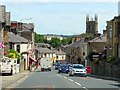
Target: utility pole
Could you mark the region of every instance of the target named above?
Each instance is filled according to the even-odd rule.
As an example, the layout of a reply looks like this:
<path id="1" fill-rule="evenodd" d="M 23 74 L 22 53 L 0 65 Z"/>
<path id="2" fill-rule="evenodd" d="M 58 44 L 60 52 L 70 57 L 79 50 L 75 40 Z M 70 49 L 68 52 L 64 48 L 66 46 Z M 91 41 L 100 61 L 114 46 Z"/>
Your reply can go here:
<path id="1" fill-rule="evenodd" d="M 0 22 L 0 61 L 1 59 L 4 55 L 4 42 L 3 33 L 4 27 L 2 27 L 2 22 Z"/>

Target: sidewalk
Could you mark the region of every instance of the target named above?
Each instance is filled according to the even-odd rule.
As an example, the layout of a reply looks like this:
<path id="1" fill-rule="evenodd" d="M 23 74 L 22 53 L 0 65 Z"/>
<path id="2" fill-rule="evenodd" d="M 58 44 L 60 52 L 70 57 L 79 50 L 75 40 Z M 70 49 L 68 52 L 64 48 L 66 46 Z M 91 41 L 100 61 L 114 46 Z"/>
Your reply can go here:
<path id="1" fill-rule="evenodd" d="M 96 78 L 99 78 L 107 80 L 112 80 L 120 82 L 120 78 L 109 77 L 105 76 L 102 76 L 90 74 L 88 76 Z"/>
<path id="2" fill-rule="evenodd" d="M 29 74 L 31 72 L 27 71 L 23 71 L 23 72 L 18 73 L 11 76 L 1 76 L 0 77 L 2 77 L 2 88 L 5 88 L 19 80 L 24 77 L 24 76 Z"/>

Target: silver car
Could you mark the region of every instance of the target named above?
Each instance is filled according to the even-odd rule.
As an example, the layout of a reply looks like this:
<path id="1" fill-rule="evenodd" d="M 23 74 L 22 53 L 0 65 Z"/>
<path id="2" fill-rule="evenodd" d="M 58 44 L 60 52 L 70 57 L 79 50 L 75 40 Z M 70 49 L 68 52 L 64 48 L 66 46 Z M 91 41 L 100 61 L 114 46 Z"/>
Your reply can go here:
<path id="1" fill-rule="evenodd" d="M 77 75 L 81 76 L 85 76 L 86 78 L 86 71 L 85 67 L 81 64 L 73 64 L 71 68 L 70 67 L 69 76 L 72 76 Z"/>

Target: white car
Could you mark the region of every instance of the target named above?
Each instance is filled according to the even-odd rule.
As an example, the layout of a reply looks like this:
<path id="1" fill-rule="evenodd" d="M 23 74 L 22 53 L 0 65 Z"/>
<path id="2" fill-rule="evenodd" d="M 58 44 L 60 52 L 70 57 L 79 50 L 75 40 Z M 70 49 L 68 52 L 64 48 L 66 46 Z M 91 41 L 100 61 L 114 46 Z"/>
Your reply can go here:
<path id="1" fill-rule="evenodd" d="M 71 68 L 70 67 L 69 76 L 72 76 L 77 75 L 84 76 L 86 77 L 86 71 L 85 67 L 81 64 L 73 64 Z"/>
<path id="2" fill-rule="evenodd" d="M 1 74 L 6 73 L 10 74 L 11 76 L 13 73 L 13 66 L 12 62 L 10 58 L 2 58 L 1 62 L 0 63 L 0 72 Z"/>

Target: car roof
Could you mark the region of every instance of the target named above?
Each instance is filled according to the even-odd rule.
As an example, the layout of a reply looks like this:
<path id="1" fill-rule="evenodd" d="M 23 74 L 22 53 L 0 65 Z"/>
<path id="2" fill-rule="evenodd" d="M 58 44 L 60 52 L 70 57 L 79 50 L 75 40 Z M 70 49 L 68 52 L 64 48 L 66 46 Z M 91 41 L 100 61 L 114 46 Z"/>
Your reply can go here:
<path id="1" fill-rule="evenodd" d="M 85 66 L 81 64 L 73 64 L 73 66 L 79 66 L 77 65 L 81 66 Z"/>

